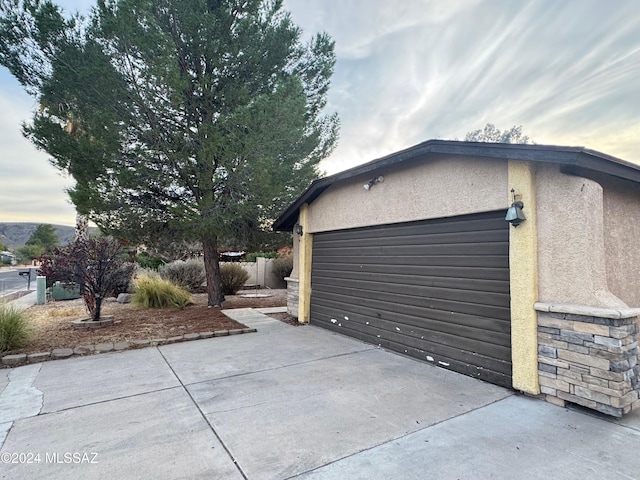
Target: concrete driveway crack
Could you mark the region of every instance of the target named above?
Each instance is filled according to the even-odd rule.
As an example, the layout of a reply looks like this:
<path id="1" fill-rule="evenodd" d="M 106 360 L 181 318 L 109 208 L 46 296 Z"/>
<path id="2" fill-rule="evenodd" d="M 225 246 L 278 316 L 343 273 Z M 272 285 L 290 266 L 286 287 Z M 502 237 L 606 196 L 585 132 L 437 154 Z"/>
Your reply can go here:
<path id="1" fill-rule="evenodd" d="M 209 420 L 187 388 L 162 352 L 159 348 L 157 349 L 165 362 L 174 375 L 189 398 L 217 439 L 239 472 L 243 479 L 248 480 L 248 478 L 243 470 L 223 440 L 217 432 Z"/>

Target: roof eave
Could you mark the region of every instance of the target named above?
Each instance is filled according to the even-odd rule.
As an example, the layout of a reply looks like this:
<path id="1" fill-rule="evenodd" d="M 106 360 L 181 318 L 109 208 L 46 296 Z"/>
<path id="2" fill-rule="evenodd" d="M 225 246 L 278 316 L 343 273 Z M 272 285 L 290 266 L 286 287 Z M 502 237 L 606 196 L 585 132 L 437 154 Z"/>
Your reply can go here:
<path id="1" fill-rule="evenodd" d="M 582 147 L 568 147 L 545 145 L 530 145 L 468 142 L 441 140 L 430 140 L 333 175 L 316 180 L 280 215 L 273 225 L 274 231 L 291 231 L 297 221 L 300 207 L 304 204 L 312 202 L 334 183 L 367 173 L 402 162 L 432 155 L 456 155 L 528 161 L 559 164 L 563 166 L 563 172 L 583 175 L 587 172 L 595 172 L 631 181 L 640 184 L 640 166 L 609 155 Z"/>

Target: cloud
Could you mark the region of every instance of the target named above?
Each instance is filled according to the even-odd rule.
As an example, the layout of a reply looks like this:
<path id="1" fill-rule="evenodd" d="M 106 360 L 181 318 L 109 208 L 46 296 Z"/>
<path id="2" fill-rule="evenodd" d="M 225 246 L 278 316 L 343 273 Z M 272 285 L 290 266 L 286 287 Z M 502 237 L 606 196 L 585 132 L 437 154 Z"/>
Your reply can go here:
<path id="1" fill-rule="evenodd" d="M 0 181 L 2 185 L 0 192 L 0 221 L 17 221 L 24 222 L 31 221 L 75 225 L 75 208 L 70 205 L 64 192 L 73 183 L 68 179 L 63 177 L 49 164 L 47 155 L 37 150 L 21 133 L 21 123 L 31 118 L 29 113 L 33 108 L 33 100 L 21 91 L 14 80 L 8 77 L 5 71 L 1 73 L 1 83 L 7 86 L 0 95 L 0 145 L 2 145 L 2 154 L 0 164 Z"/>
<path id="2" fill-rule="evenodd" d="M 618 1 L 615 9 L 605 2 L 572 0 L 561 2 L 543 0 L 524 2 L 499 1 L 463 2 L 342 2 L 338 3 L 287 1 L 295 19 L 304 29 L 325 30 L 335 38 L 338 58 L 327 109 L 338 111 L 342 121 L 341 140 L 334 153 L 322 165 L 330 174 L 431 138 L 464 138 L 465 134 L 490 122 L 504 129 L 519 124 L 537 143 L 576 144 L 587 139 L 586 146 L 640 161 L 640 148 L 629 143 L 633 129 L 619 127 L 626 124 L 637 124 L 640 116 L 640 21 L 634 1 Z"/>
<path id="3" fill-rule="evenodd" d="M 536 143 L 585 146 L 640 164 L 640 21 L 636 0 L 562 0 L 455 0 L 404 0 L 400 3 L 380 0 L 285 0 L 285 6 L 306 36 L 325 30 L 336 42 L 337 63 L 328 100 L 327 113 L 339 112 L 342 125 L 338 147 L 320 166 L 331 174 L 432 138 L 463 139 L 466 133 L 490 122 L 503 129 L 519 124 Z M 73 224 L 74 213 L 63 192 L 70 182 L 59 176 L 41 152 L 37 152 L 19 133 L 19 122 L 28 119 L 34 104 L 4 72 L 0 72 L 0 137 L 3 188 L 0 192 L 1 220 L 24 209 L 25 220 L 43 221 L 35 216 L 61 214 L 67 224 Z M 89 0 L 61 1 L 70 10 L 88 11 Z M 29 196 L 19 195 L 27 188 Z"/>

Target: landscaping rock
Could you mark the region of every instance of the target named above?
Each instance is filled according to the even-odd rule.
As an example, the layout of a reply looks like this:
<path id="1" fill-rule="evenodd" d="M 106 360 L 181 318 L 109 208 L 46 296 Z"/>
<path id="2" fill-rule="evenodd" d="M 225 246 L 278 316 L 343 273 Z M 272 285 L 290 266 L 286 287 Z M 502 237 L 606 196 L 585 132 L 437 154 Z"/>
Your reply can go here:
<path id="1" fill-rule="evenodd" d="M 167 343 L 174 343 L 182 341 L 185 338 L 181 335 L 177 336 L 171 337 L 167 339 Z"/>
<path id="2" fill-rule="evenodd" d="M 128 349 L 130 345 L 130 343 L 126 341 L 121 341 L 123 342 L 118 342 L 113 345 L 113 349 L 116 351 L 120 351 Z"/>
<path id="3" fill-rule="evenodd" d="M 228 333 L 230 335 L 234 335 L 241 334 L 243 333 L 243 329 L 231 329 L 233 330 L 229 330 Z"/>
<path id="4" fill-rule="evenodd" d="M 109 352 L 113 350 L 115 348 L 114 347 L 113 343 L 108 342 L 110 343 L 102 343 L 98 344 L 95 346 L 95 350 L 99 353 Z"/>
<path id="5" fill-rule="evenodd" d="M 146 339 L 148 340 L 133 340 L 130 342 L 134 345 L 143 346 L 149 345 L 150 344 L 150 340 Z"/>
<path id="6" fill-rule="evenodd" d="M 89 345 L 80 345 L 74 348 L 74 354 L 79 355 L 84 355 L 92 352 L 94 348 L 93 346 Z"/>
<path id="7" fill-rule="evenodd" d="M 16 354 L 12 355 L 7 355 L 2 358 L 2 362 L 4 365 L 13 366 L 19 365 L 26 362 L 27 356 L 26 354 Z"/>
<path id="8" fill-rule="evenodd" d="M 195 340 L 200 338 L 200 334 L 198 333 L 192 333 L 188 334 L 185 334 L 184 336 L 184 340 Z"/>
<path id="9" fill-rule="evenodd" d="M 100 328 L 112 325 L 114 322 L 114 316 L 102 316 L 100 320 L 94 321 L 87 317 L 73 321 L 72 323 L 72 327 L 78 329 L 89 329 Z"/>
<path id="10" fill-rule="evenodd" d="M 225 336 L 229 335 L 229 331 L 227 330 L 220 330 L 215 332 L 214 331 L 214 336 L 217 337 L 221 336 Z"/>
<path id="11" fill-rule="evenodd" d="M 204 339 L 205 338 L 210 338 L 214 336 L 214 332 L 200 332 L 199 335 L 199 337 Z"/>
<path id="12" fill-rule="evenodd" d="M 30 363 L 36 363 L 46 361 L 50 359 L 51 357 L 51 352 L 38 352 L 40 353 L 36 353 L 28 355 L 27 358 Z"/>
<path id="13" fill-rule="evenodd" d="M 131 301 L 132 294 L 126 293 L 120 293 L 117 298 L 117 302 L 120 303 L 124 304 L 125 303 L 130 303 Z"/>
<path id="14" fill-rule="evenodd" d="M 73 349 L 69 348 L 61 348 L 57 349 L 54 349 L 51 353 L 51 358 L 55 359 L 59 359 L 71 357 L 74 354 Z"/>

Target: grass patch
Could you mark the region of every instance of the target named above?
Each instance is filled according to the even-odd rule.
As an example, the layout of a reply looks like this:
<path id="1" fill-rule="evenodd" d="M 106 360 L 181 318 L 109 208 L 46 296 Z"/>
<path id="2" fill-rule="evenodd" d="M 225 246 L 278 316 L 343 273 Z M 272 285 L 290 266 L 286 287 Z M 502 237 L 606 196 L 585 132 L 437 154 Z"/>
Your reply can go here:
<path id="1" fill-rule="evenodd" d="M 48 304 L 46 308 L 40 309 L 36 309 L 32 307 L 26 310 L 24 314 L 28 315 L 30 323 L 33 327 L 37 336 L 39 330 L 42 325 L 46 325 L 48 322 L 67 319 L 72 320 L 87 316 L 87 312 L 85 308 L 81 307 L 61 307 L 53 306 L 54 302 Z"/>
<path id="2" fill-rule="evenodd" d="M 4 352 L 25 346 L 32 337 L 32 332 L 30 328 L 25 315 L 23 311 L 9 304 L 0 304 L 0 351 Z"/>
<path id="3" fill-rule="evenodd" d="M 73 317 L 86 316 L 86 309 L 78 307 L 66 307 L 62 308 L 58 308 L 49 310 L 48 316 L 52 318 L 69 318 Z"/>
<path id="4" fill-rule="evenodd" d="M 175 307 L 182 308 L 194 303 L 190 294 L 184 289 L 156 276 L 141 276 L 134 281 L 135 291 L 131 299 L 132 306 L 142 308 L 158 308 Z"/>

